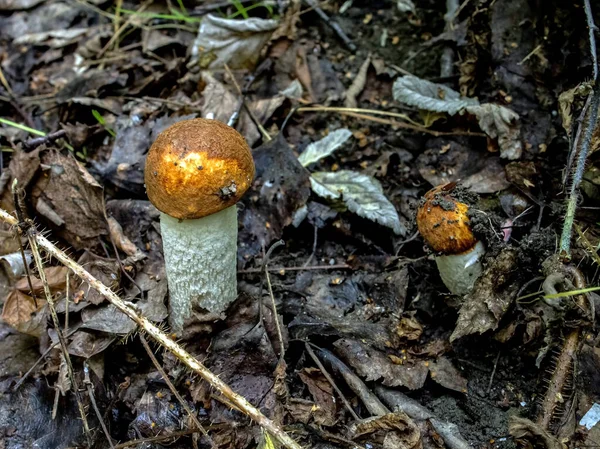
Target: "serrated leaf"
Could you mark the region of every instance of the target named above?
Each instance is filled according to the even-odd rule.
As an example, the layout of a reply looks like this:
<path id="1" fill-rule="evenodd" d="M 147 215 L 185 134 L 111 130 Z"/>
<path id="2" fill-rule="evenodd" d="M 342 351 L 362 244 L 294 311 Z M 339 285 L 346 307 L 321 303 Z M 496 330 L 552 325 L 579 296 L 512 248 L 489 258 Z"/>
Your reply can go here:
<path id="1" fill-rule="evenodd" d="M 406 230 L 400 221 L 397 211 L 384 194 L 380 184 L 375 178 L 353 171 L 344 170 L 336 172 L 316 172 L 311 175 L 311 187 L 317 195 L 330 199 L 341 199 L 350 211 L 362 217 L 376 222 L 393 230 L 396 234 L 405 235 Z"/>
<path id="2" fill-rule="evenodd" d="M 490 103 L 487 103 L 478 105 L 467 107 L 465 111 L 477 117 L 480 128 L 491 138 L 498 140 L 498 144 L 500 149 L 501 157 L 512 160 L 520 158 L 522 151 L 522 143 L 520 138 L 519 115 L 506 107 Z"/>
<path id="3" fill-rule="evenodd" d="M 332 132 L 322 139 L 316 142 L 309 144 L 304 151 L 298 158 L 301 164 L 305 167 L 322 159 L 330 155 L 349 139 L 352 134 L 348 129 L 343 128 Z"/>
<path id="4" fill-rule="evenodd" d="M 393 85 L 393 95 L 396 100 L 423 110 L 435 112 L 443 112 L 452 115 L 465 111 L 477 118 L 480 127 L 491 139 L 497 139 L 501 157 L 512 160 L 520 158 L 522 150 L 519 122 L 519 115 L 510 109 L 503 106 L 491 103 L 480 104 L 476 98 L 461 97 L 459 93 L 444 85 L 438 84 L 409 75 L 398 78 Z"/>
<path id="5" fill-rule="evenodd" d="M 466 107 L 480 104 L 476 99 L 465 97 L 461 97 L 460 93 L 446 86 L 418 78 L 414 76 L 408 75 L 396 79 L 393 86 L 393 93 L 394 99 L 403 103 L 429 111 L 440 112 L 444 112 L 454 115 Z"/>

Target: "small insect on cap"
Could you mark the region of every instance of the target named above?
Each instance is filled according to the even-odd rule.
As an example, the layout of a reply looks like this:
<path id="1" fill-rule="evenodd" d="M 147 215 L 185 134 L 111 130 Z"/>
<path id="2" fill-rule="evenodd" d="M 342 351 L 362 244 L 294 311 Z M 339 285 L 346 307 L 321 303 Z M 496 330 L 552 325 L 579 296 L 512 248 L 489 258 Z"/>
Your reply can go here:
<path id="1" fill-rule="evenodd" d="M 417 211 L 417 226 L 424 239 L 433 250 L 445 254 L 458 254 L 466 252 L 474 247 L 477 241 L 471 229 L 468 216 L 468 205 L 453 198 L 449 192 L 444 190 L 444 185 L 435 188 L 426 193 L 422 204 Z"/>
<path id="2" fill-rule="evenodd" d="M 145 170 L 145 181 L 147 193 L 150 200 L 161 212 L 179 219 L 197 219 L 220 211 L 235 204 L 243 195 L 250 186 L 254 177 L 255 169 L 251 151 L 243 137 L 234 129 L 216 120 L 194 119 L 178 122 L 160 133 L 148 152 Z"/>

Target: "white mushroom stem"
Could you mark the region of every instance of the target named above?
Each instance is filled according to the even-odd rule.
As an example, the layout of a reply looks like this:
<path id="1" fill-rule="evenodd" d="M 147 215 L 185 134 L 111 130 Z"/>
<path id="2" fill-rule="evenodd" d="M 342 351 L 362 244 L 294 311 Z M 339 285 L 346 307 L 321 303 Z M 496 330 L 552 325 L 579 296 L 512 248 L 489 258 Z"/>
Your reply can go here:
<path id="1" fill-rule="evenodd" d="M 161 212 L 161 230 L 167 277 L 170 294 L 170 324 L 174 332 L 178 333 L 182 331 L 185 320 L 191 315 L 194 308 L 200 307 L 216 314 L 221 314 L 237 296 L 237 210 L 235 205 L 213 214 L 199 219 L 179 220 Z"/>
<path id="2" fill-rule="evenodd" d="M 438 269 L 443 282 L 451 293 L 461 296 L 467 294 L 472 288 L 475 282 L 482 272 L 482 267 L 481 260 L 485 252 L 485 247 L 482 242 L 477 242 L 475 246 L 469 251 L 460 254 L 436 256 L 435 258 Z"/>

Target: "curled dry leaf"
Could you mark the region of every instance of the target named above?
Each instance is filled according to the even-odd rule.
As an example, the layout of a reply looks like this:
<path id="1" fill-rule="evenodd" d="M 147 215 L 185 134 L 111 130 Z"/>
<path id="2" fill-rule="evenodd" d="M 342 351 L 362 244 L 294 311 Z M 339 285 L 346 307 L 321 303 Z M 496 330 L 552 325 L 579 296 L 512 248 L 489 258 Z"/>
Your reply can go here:
<path id="1" fill-rule="evenodd" d="M 190 66 L 198 64 L 201 68 L 208 68 L 212 69 L 221 68 L 226 64 L 232 69 L 253 69 L 260 55 L 261 49 L 278 26 L 278 21 L 255 18 L 240 20 L 228 19 L 209 14 L 203 18 L 197 37 L 191 50 Z"/>
<path id="2" fill-rule="evenodd" d="M 360 437 L 368 436 L 369 441 L 375 440 L 385 449 L 422 449 L 421 435 L 420 431 L 416 424 L 404 412 L 398 411 L 381 416 L 377 416 L 358 421 L 350 425 L 349 430 L 349 439 L 354 441 L 360 439 Z"/>
<path id="3" fill-rule="evenodd" d="M 43 311 L 46 302 L 40 298 L 37 298 L 37 307 L 32 297 L 18 290 L 13 290 L 6 299 L 2 312 L 2 320 L 18 331 L 25 334 L 31 335 L 36 337 L 40 337 L 44 328 L 45 315 Z"/>
<path id="4" fill-rule="evenodd" d="M 38 213 L 44 217 L 57 228 L 54 233 L 65 240 L 76 249 L 86 249 L 95 248 L 98 244 L 99 238 L 108 234 L 107 224 L 104 218 L 103 192 L 102 188 L 83 166 L 78 163 L 72 156 L 65 156 L 57 151 L 50 151 L 42 155 L 41 161 L 44 168 L 44 174 L 37 179 L 32 190 L 32 199 Z"/>
<path id="5" fill-rule="evenodd" d="M 426 111 L 443 112 L 453 115 L 466 112 L 476 117 L 480 127 L 491 139 L 498 139 L 501 157 L 513 160 L 521 157 L 523 147 L 520 134 L 519 115 L 504 106 L 488 103 L 481 105 L 477 99 L 465 97 L 461 97 L 460 93 L 446 86 L 430 82 L 411 75 L 397 78 L 393 86 L 393 95 L 396 100 Z"/>
<path id="6" fill-rule="evenodd" d="M 459 317 L 455 328 L 450 338 L 453 341 L 464 336 L 476 333 L 483 333 L 489 330 L 495 330 L 498 326 L 499 322 L 515 299 L 521 284 L 515 280 L 513 275 L 517 257 L 516 251 L 509 249 L 504 249 L 500 253 L 484 270 L 471 292 L 467 295 L 459 313 Z"/>
<path id="7" fill-rule="evenodd" d="M 384 385 L 389 386 L 403 386 L 413 390 L 421 388 L 424 384 L 429 370 L 424 362 L 418 361 L 415 363 L 410 362 L 401 365 L 395 364 L 382 352 L 378 351 L 363 343 L 356 340 L 345 339 L 341 339 L 333 343 L 337 351 L 347 363 L 353 367 L 359 375 L 363 377 L 368 381 L 375 381 L 381 379 Z"/>
<path id="8" fill-rule="evenodd" d="M 334 396 L 334 392 L 332 386 L 318 369 L 310 368 L 306 368 L 298 374 L 300 379 L 306 384 L 314 401 L 314 406 L 311 414 L 314 419 L 316 424 L 326 426 L 333 426 L 336 422 L 337 402 Z"/>

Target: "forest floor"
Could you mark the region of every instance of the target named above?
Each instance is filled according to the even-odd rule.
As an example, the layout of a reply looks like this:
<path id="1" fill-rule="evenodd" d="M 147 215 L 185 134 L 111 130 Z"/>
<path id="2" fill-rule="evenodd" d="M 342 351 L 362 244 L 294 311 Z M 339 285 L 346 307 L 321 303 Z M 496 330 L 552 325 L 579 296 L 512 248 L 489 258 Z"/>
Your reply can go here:
<path id="1" fill-rule="evenodd" d="M 598 268 L 600 185 L 596 127 L 599 105 L 593 17 L 600 22 L 600 2 L 501 0 L 394 0 L 260 1 L 0 0 L 0 207 L 24 222 L 30 219 L 57 246 L 163 330 L 168 331 L 168 288 L 157 209 L 147 199 L 144 183 L 145 157 L 157 135 L 175 122 L 202 116 L 234 125 L 252 148 L 257 177 L 238 206 L 238 298 L 219 320 L 210 314 L 196 314 L 176 341 L 305 448 L 429 448 L 598 447 L 600 439 L 600 351 L 594 311 L 600 307 Z M 159 346 L 103 296 L 52 257 L 44 258 L 46 283 L 29 259 L 27 271 L 20 251 L 30 254 L 25 233 L 0 223 L 0 448 L 269 448 L 280 444 L 200 377 Z M 481 274 L 468 294 L 451 295 L 436 266 L 439 255 L 424 240 L 414 220 L 426 192 L 441 185 L 442 200 L 467 204 L 469 227 L 485 247 Z M 57 312 L 59 329 L 51 317 L 48 291 Z M 88 430 L 84 430 L 78 402 L 85 412 Z M 66 351 L 60 349 L 59 332 L 64 334 Z"/>

